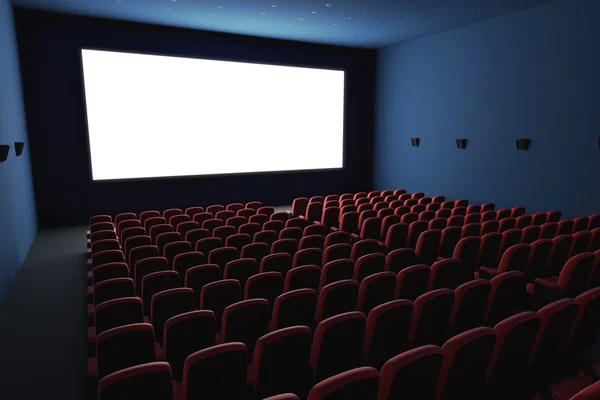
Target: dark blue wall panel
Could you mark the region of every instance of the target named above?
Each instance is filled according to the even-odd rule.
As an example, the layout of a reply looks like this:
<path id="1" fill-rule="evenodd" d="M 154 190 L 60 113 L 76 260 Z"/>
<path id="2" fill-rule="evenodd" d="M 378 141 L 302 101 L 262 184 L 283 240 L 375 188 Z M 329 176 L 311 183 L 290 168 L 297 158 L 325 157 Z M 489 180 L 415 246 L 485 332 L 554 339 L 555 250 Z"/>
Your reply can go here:
<path id="1" fill-rule="evenodd" d="M 560 0 L 552 3 L 381 50 L 378 61 L 375 128 L 374 183 L 377 188 L 404 188 L 452 198 L 466 198 L 476 203 L 494 201 L 500 207 L 524 205 L 532 212 L 559 209 L 568 217 L 600 212 L 600 155 L 598 140 L 600 133 L 600 58 L 598 50 L 600 2 L 593 0 Z M 516 138 L 533 139 L 529 152 L 516 151 Z M 455 138 L 469 139 L 467 150 L 457 150 Z M 410 147 L 410 137 L 421 137 L 420 148 Z"/>
<path id="2" fill-rule="evenodd" d="M 0 301 L 5 297 L 17 271 L 21 266 L 37 232 L 37 223 L 28 146 L 26 145 L 23 155 L 15 158 L 14 141 L 28 142 L 22 96 L 21 82 L 12 7 L 8 0 L 0 0 L 0 144 L 10 144 L 11 148 L 8 160 L 0 165 Z"/>
<path id="3" fill-rule="evenodd" d="M 132 211 L 224 203 L 257 199 L 269 204 L 291 204 L 293 197 L 368 189 L 371 185 L 374 74 L 376 53 L 372 51 L 262 39 L 63 15 L 16 9 L 16 18 L 28 124 L 32 148 L 32 165 L 40 226 L 54 226 L 84 223 L 92 214 Z M 346 71 L 345 169 L 336 171 L 292 173 L 278 173 L 119 182 L 91 182 L 80 60 L 81 47 L 156 54 L 341 69 Z M 198 157 L 207 149 L 198 149 Z"/>

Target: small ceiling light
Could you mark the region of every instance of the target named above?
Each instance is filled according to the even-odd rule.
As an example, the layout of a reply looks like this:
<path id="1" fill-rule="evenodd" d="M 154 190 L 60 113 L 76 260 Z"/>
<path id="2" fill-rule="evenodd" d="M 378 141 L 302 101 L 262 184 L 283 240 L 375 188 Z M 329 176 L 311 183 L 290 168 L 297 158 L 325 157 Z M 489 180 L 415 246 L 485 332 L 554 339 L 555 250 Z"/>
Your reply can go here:
<path id="1" fill-rule="evenodd" d="M 259 14 L 264 16 L 266 13 L 264 12 L 262 12 Z"/>
<path id="2" fill-rule="evenodd" d="M 121 3 L 121 0 L 116 0 L 116 3 L 119 4 Z"/>
<path id="3" fill-rule="evenodd" d="M 432 24 L 432 21 L 429 21 L 429 24 Z"/>
<path id="4" fill-rule="evenodd" d="M 216 15 L 213 13 L 210 14 L 211 18 L 212 17 Z"/>
<path id="5" fill-rule="evenodd" d="M 334 26 L 339 26 L 339 24 L 337 23 L 335 23 Z"/>
<path id="6" fill-rule="evenodd" d="M 475 11 L 477 9 L 473 8 L 472 7 L 472 11 Z"/>
<path id="7" fill-rule="evenodd" d="M 219 9 L 223 9 L 223 6 L 219 5 L 218 7 Z"/>
<path id="8" fill-rule="evenodd" d="M 382 25 L 386 23 L 382 21 L 381 23 Z"/>
<path id="9" fill-rule="evenodd" d="M 289 27 L 290 27 L 293 25 L 291 24 L 286 25 Z"/>
<path id="10" fill-rule="evenodd" d="M 316 11 L 312 11 L 312 13 L 313 15 L 317 13 Z"/>
<path id="11" fill-rule="evenodd" d="M 274 3 L 272 6 L 272 8 L 276 8 L 277 7 Z"/>
<path id="12" fill-rule="evenodd" d="M 364 10 L 364 13 L 367 13 L 368 11 L 369 10 Z"/>
<path id="13" fill-rule="evenodd" d="M 301 17 L 298 19 L 301 21 L 303 21 L 303 18 Z"/>
<path id="14" fill-rule="evenodd" d="M 403 18 L 403 16 L 399 16 L 396 18 L 401 19 Z"/>
<path id="15" fill-rule="evenodd" d="M 382 6 L 385 6 L 387 4 L 384 2 L 383 1 Z"/>
<path id="16" fill-rule="evenodd" d="M 171 9 L 172 8 L 168 7 L 167 6 L 166 11 L 170 11 Z"/>
<path id="17" fill-rule="evenodd" d="M 417 9 L 417 12 L 421 12 L 421 9 Z"/>
<path id="18" fill-rule="evenodd" d="M 331 7 L 333 5 L 331 3 L 327 3 L 326 5 L 327 7 Z"/>
<path id="19" fill-rule="evenodd" d="M 255 22 L 255 19 L 250 19 L 250 22 Z"/>

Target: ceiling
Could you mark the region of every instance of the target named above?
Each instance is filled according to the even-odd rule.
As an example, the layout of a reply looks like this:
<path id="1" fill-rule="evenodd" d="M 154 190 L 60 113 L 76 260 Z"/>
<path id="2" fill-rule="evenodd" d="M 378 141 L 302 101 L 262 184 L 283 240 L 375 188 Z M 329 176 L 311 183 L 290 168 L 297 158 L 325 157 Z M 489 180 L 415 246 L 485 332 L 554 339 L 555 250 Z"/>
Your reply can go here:
<path id="1" fill-rule="evenodd" d="M 15 6 L 121 20 L 263 37 L 364 48 L 378 48 L 447 30 L 553 1 L 551 0 L 324 0 L 11 0 Z"/>

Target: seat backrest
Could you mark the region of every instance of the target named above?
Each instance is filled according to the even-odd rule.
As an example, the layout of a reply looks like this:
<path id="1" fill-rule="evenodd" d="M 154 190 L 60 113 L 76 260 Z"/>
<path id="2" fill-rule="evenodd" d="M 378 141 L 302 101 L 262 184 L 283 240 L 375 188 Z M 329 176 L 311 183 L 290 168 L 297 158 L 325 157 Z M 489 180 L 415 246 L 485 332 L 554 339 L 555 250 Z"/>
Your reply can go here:
<path id="1" fill-rule="evenodd" d="M 538 332 L 540 326 L 541 320 L 537 314 L 533 312 L 523 312 L 500 321 L 493 329 L 496 334 L 496 343 L 491 357 L 489 366 L 487 370 L 488 382 L 490 389 L 500 392 L 510 382 L 520 382 L 525 380 L 527 376 L 529 361 Z"/>
<path id="2" fill-rule="evenodd" d="M 351 400 L 373 400 L 377 399 L 379 380 L 378 371 L 371 367 L 362 367 L 343 372 L 329 378 L 319 383 L 312 388 L 308 396 L 307 400 L 323 400 L 337 398 Z"/>
<path id="3" fill-rule="evenodd" d="M 200 295 L 204 286 L 207 284 L 218 281 L 220 278 L 220 269 L 218 265 L 212 264 L 204 264 L 198 266 L 192 267 L 186 271 L 184 282 L 185 287 L 191 288 L 194 292 L 196 308 L 200 309 Z"/>
<path id="4" fill-rule="evenodd" d="M 162 347 L 165 360 L 172 366 L 173 380 L 181 382 L 183 378 L 183 369 L 186 357 L 195 352 L 215 345 L 215 317 L 213 312 L 208 310 L 200 310 L 180 314 L 170 318 L 165 321 Z"/>
<path id="5" fill-rule="evenodd" d="M 498 272 L 501 273 L 509 271 L 520 271 L 524 273 L 526 269 L 529 259 L 531 251 L 531 245 L 522 243 L 513 245 L 507 249 L 502 256 L 498 269 Z"/>
<path id="6" fill-rule="evenodd" d="M 96 353 L 98 373 L 99 380 L 114 372 L 136 365 L 153 362 L 155 361 L 155 351 L 153 327 L 149 324 L 145 323 L 137 323 L 116 327 L 105 331 L 97 336 L 96 341 Z"/>
<path id="7" fill-rule="evenodd" d="M 316 324 L 330 317 L 352 311 L 356 311 L 359 286 L 357 282 L 353 280 L 341 280 L 326 285 L 320 290 L 315 317 Z"/>
<path id="8" fill-rule="evenodd" d="M 412 301 L 404 299 L 388 301 L 371 309 L 367 316 L 365 336 L 363 344 L 363 353 L 368 365 L 380 369 L 386 361 L 394 356 L 403 352 L 410 348 L 410 343 L 408 337 L 412 317 L 413 309 Z"/>
<path id="9" fill-rule="evenodd" d="M 383 272 L 385 267 L 386 256 L 380 253 L 373 254 L 366 254 L 362 256 L 357 259 L 354 268 L 353 279 L 360 283 L 364 279 L 368 276 L 376 273 Z"/>
<path id="10" fill-rule="evenodd" d="M 113 373 L 101 379 L 98 385 L 98 400 L 110 400 L 139 398 L 157 400 L 173 400 L 173 395 L 171 366 L 166 362 L 150 362 L 145 364 L 132 366 Z"/>
<path id="11" fill-rule="evenodd" d="M 270 310 L 268 301 L 264 299 L 253 299 L 237 302 L 226 307 L 223 313 L 221 330 L 222 336 L 224 342 L 241 342 L 245 344 L 248 351 L 248 360 L 252 362 L 252 357 L 254 353 L 254 347 L 257 340 L 262 336 L 268 333 L 269 327 Z"/>
<path id="12" fill-rule="evenodd" d="M 459 240 L 454 250 L 452 258 L 460 259 L 464 266 L 468 268 L 472 271 L 475 271 L 477 267 L 477 261 L 479 253 L 481 238 L 479 237 L 468 237 Z"/>
<path id="13" fill-rule="evenodd" d="M 179 276 L 177 272 L 172 270 L 162 271 L 154 272 L 144 276 L 142 283 L 141 295 L 144 308 L 144 315 L 149 316 L 150 314 L 150 306 L 152 297 L 157 293 L 162 291 L 179 287 Z"/>
<path id="14" fill-rule="evenodd" d="M 282 253 L 280 252 L 267 255 L 261 260 L 260 267 L 260 273 L 267 272 L 280 272 L 284 277 L 291 268 L 292 264 L 292 256 L 287 253 Z"/>
<path id="15" fill-rule="evenodd" d="M 379 399 L 388 400 L 404 398 L 409 399 L 434 399 L 440 372 L 443 360 L 443 354 L 440 347 L 433 345 L 425 345 L 404 352 L 392 358 L 383 365 L 380 374 Z"/>
<path id="16" fill-rule="evenodd" d="M 143 316 L 142 301 L 137 297 L 125 297 L 121 298 L 117 298 L 100 303 L 95 309 L 94 318 L 96 331 L 96 335 L 113 328 L 130 324 L 139 323 L 143 323 Z"/>
<path id="17" fill-rule="evenodd" d="M 312 384 L 312 371 L 309 364 L 310 350 L 312 339 L 312 332 L 307 326 L 293 326 L 274 331 L 259 338 L 254 349 L 252 369 L 250 373 L 250 383 L 253 387 L 256 398 L 264 398 L 275 394 L 288 392 L 300 394 L 304 399 Z"/>
<path id="18" fill-rule="evenodd" d="M 133 280 L 125 277 L 126 278 L 117 278 L 109 279 L 94 285 L 94 304 L 97 306 L 103 302 L 119 298 L 135 296 L 135 285 Z"/>
<path id="19" fill-rule="evenodd" d="M 489 232 L 491 233 L 484 234 L 481 238 L 480 248 L 478 258 L 477 265 L 480 267 L 496 268 L 498 264 L 498 260 L 500 247 L 502 239 L 502 234 L 495 232 Z"/>
<path id="20" fill-rule="evenodd" d="M 195 250 L 196 248 L 197 242 L 203 239 L 211 237 L 210 236 L 210 232 L 206 229 L 201 228 L 197 228 L 189 231 L 185 233 L 185 240 L 189 242 L 191 242 L 190 243 Z"/>
<path id="21" fill-rule="evenodd" d="M 491 290 L 486 309 L 486 325 L 492 326 L 504 319 L 514 314 L 517 308 L 522 302 L 525 295 L 525 278 L 523 272 L 517 271 L 510 271 L 499 274 L 490 280 L 491 286 Z"/>
<path id="22" fill-rule="evenodd" d="M 461 237 L 462 231 L 461 227 L 453 226 L 449 226 L 442 230 L 442 234 L 440 244 L 440 249 L 439 254 L 443 257 L 448 258 L 452 257 L 455 249 Z"/>
<path id="23" fill-rule="evenodd" d="M 286 292 L 277 297 L 274 303 L 271 322 L 273 331 L 275 330 L 297 325 L 306 326 L 313 329 L 314 325 L 314 317 L 317 305 L 317 294 L 315 290 L 311 289 L 298 289 Z"/>
<path id="24" fill-rule="evenodd" d="M 430 267 L 421 263 L 420 265 L 414 265 L 403 269 L 397 274 L 396 281 L 396 285 L 394 297 L 398 299 L 408 299 L 413 301 L 427 291 L 430 272 Z"/>
<path id="25" fill-rule="evenodd" d="M 195 310 L 195 303 L 193 290 L 189 288 L 175 288 L 159 292 L 152 297 L 150 311 L 150 319 L 154 328 L 156 338 L 158 343 L 162 343 L 163 339 L 164 327 L 166 321 L 170 318 L 177 315 Z"/>
<path id="26" fill-rule="evenodd" d="M 243 343 L 235 342 L 213 346 L 199 351 L 187 357 L 184 366 L 182 390 L 182 399 L 206 398 L 243 399 L 247 392 L 247 349 Z"/>
<path id="27" fill-rule="evenodd" d="M 316 382 L 319 382 L 332 376 L 344 371 L 361 366 L 363 362 L 362 350 L 366 319 L 364 314 L 359 312 L 354 311 L 334 316 L 324 320 L 318 325 L 315 331 L 311 351 L 310 362 L 315 374 Z"/>
<path id="28" fill-rule="evenodd" d="M 235 279 L 239 281 L 242 289 L 246 287 L 246 281 L 253 275 L 258 274 L 258 265 L 254 258 L 238 258 L 237 260 L 233 260 L 228 262 L 223 270 L 223 279 Z"/>
<path id="29" fill-rule="evenodd" d="M 584 292 L 590 277 L 596 261 L 595 257 L 593 253 L 586 252 L 574 256 L 569 259 L 561 270 L 557 284 L 561 291 L 563 296 L 572 298 Z"/>
<path id="30" fill-rule="evenodd" d="M 433 229 L 429 229 L 421 233 L 417 241 L 416 246 L 416 250 L 415 252 L 421 261 L 426 264 L 430 265 L 435 262 L 438 257 L 442 233 L 441 230 Z"/>
<path id="31" fill-rule="evenodd" d="M 324 265 L 321 272 L 321 276 L 319 290 L 321 290 L 324 286 L 334 282 L 353 278 L 354 270 L 354 262 L 348 258 L 340 258 L 329 262 Z M 328 249 L 332 249 L 339 245 L 335 245 Z M 350 246 L 348 245 L 340 244 L 339 246 Z"/>
<path id="32" fill-rule="evenodd" d="M 434 263 L 431 267 L 428 286 L 428 290 L 443 289 L 441 288 L 455 289 L 462 284 L 472 279 L 472 271 L 460 261 L 462 260 L 451 258 L 453 259 L 445 259 Z"/>
<path id="33" fill-rule="evenodd" d="M 187 270 L 193 267 L 205 264 L 205 258 L 203 254 L 199 252 L 193 251 L 187 251 L 189 252 L 178 253 L 173 259 L 173 270 L 177 271 L 182 281 L 185 277 Z"/>
<path id="34" fill-rule="evenodd" d="M 477 398 L 483 393 L 486 386 L 486 373 L 495 344 L 496 336 L 492 328 L 486 327 L 479 327 L 457 335 L 451 338 L 443 345 L 442 350 L 444 358 L 437 387 L 437 398 L 452 399 L 464 399 Z"/>
<path id="35" fill-rule="evenodd" d="M 455 298 L 450 319 L 450 334 L 452 336 L 483 325 L 485 320 L 485 311 L 491 289 L 491 285 L 489 281 L 484 279 L 479 279 L 464 283 L 454 289 Z"/>
<path id="36" fill-rule="evenodd" d="M 428 344 L 443 344 L 446 340 L 448 336 L 449 321 L 453 306 L 454 298 L 454 292 L 449 289 L 437 289 L 421 295 L 414 302 L 414 308 L 409 337 L 412 343 L 413 347 Z"/>
<path id="37" fill-rule="evenodd" d="M 220 332 L 222 316 L 225 309 L 228 306 L 242 300 L 241 286 L 238 280 L 224 279 L 218 281 L 212 282 L 204 285 L 200 294 L 200 309 L 205 310 L 212 310 L 215 315 L 216 326 L 217 332 Z"/>
<path id="38" fill-rule="evenodd" d="M 252 276 L 247 280 L 244 292 L 244 300 L 253 299 L 257 298 L 266 299 L 272 307 L 277 297 L 283 292 L 283 277 L 281 273 L 277 272 L 264 272 Z"/>

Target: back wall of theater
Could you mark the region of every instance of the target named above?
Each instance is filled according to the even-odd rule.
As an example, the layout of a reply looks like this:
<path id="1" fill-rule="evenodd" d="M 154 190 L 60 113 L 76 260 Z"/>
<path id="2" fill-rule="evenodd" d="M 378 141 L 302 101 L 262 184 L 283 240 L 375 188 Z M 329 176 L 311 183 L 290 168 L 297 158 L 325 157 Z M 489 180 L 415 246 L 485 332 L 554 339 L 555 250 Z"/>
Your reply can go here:
<path id="1" fill-rule="evenodd" d="M 259 200 L 272 205 L 290 204 L 294 197 L 339 192 L 353 192 L 370 189 L 372 176 L 372 145 L 375 51 L 364 50 L 263 39 L 57 14 L 21 9 L 16 9 L 15 14 L 31 151 L 37 213 L 41 228 L 85 223 L 90 215 L 102 213 L 114 214 L 127 211 L 139 212 L 145 210 Z M 119 51 L 322 68 L 344 69 L 346 73 L 344 169 L 330 171 L 273 173 L 132 181 L 91 182 L 80 58 L 80 50 L 84 47 Z M 208 149 L 198 148 L 198 157 Z"/>

